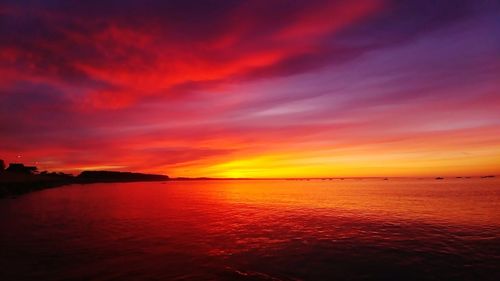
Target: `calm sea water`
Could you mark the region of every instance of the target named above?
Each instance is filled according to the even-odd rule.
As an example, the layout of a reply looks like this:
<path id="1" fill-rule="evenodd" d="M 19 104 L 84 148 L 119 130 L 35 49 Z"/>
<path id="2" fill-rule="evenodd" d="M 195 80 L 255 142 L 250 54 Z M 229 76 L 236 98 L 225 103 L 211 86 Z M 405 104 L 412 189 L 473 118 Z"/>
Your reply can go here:
<path id="1" fill-rule="evenodd" d="M 75 185 L 36 192 L 13 199 L 0 199 L 0 280 L 500 280 L 500 183 L 498 179 L 395 180 L 365 179 L 361 180 L 261 181 L 180 181 L 143 183 Z"/>

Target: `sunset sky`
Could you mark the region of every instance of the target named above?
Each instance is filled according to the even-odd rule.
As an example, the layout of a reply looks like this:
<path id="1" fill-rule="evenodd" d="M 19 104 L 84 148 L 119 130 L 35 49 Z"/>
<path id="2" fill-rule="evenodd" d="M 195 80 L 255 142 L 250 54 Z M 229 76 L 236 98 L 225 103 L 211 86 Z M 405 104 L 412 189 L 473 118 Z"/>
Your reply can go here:
<path id="1" fill-rule="evenodd" d="M 444 1 L 418 0 L 410 1 L 371 0 L 349 1 L 279 1 L 269 0 L 241 1 L 17 1 L 1 0 L 0 5 L 0 160 L 36 165 L 41 169 L 75 172 L 87 169 L 105 169 L 162 173 L 172 176 L 249 177 L 398 176 L 424 176 L 500 174 L 500 0 Z"/>

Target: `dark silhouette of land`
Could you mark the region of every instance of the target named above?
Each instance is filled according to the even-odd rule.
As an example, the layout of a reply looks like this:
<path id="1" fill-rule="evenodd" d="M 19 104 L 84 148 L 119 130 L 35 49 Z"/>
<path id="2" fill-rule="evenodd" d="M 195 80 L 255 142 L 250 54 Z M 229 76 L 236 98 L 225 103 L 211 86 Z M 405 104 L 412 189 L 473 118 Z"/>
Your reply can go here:
<path id="1" fill-rule="evenodd" d="M 0 160 L 0 198 L 20 195 L 28 192 L 77 183 L 84 184 L 106 182 L 127 182 L 150 181 L 164 181 L 169 179 L 167 175 L 148 174 L 127 172 L 105 171 L 84 171 L 76 176 L 60 172 L 49 172 L 45 171 L 39 172 L 36 166 L 26 166 L 21 163 L 12 163 L 6 168 L 3 160 Z"/>
<path id="2" fill-rule="evenodd" d="M 121 182 L 144 181 L 160 181 L 167 180 L 169 176 L 162 175 L 148 174 L 127 172 L 107 171 L 84 171 L 79 174 L 77 178 L 82 182 Z"/>

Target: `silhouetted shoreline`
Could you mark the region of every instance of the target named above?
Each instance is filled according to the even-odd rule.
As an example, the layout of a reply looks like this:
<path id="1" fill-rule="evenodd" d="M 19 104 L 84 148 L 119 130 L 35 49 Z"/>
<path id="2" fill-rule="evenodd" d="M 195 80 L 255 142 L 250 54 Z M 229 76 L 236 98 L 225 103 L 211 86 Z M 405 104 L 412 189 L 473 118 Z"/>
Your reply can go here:
<path id="1" fill-rule="evenodd" d="M 45 172 L 38 173 L 36 167 L 26 166 L 19 163 L 13 163 L 6 169 L 0 169 L 0 198 L 16 196 L 30 192 L 72 184 L 110 183 L 113 182 L 136 182 L 159 181 L 164 181 L 169 179 L 167 175 L 149 174 L 128 172 L 106 171 L 83 171 L 77 177 L 70 174 L 43 171 Z"/>
<path id="2" fill-rule="evenodd" d="M 74 184 L 108 183 L 117 182 L 136 182 L 159 181 L 164 181 L 169 179 L 168 176 L 136 173 L 124 173 L 123 179 L 116 175 L 108 178 L 104 177 L 82 177 L 78 176 L 74 177 L 58 177 L 39 175 L 31 175 L 27 176 L 22 180 L 17 180 L 13 181 L 9 180 L 4 180 L 2 176 L 0 176 L 0 198 L 16 196 L 30 192 L 40 190 Z"/>

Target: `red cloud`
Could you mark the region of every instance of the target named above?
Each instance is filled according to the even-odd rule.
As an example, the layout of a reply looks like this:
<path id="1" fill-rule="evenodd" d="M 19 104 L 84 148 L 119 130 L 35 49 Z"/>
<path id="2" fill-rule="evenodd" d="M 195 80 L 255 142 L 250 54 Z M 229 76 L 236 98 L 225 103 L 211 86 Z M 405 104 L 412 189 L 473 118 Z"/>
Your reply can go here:
<path id="1" fill-rule="evenodd" d="M 221 175 L 212 166 L 247 159 L 241 165 L 260 165 L 258 157 L 278 159 L 277 164 L 269 163 L 269 167 L 316 163 L 327 171 L 331 167 L 321 162 L 324 158 L 335 163 L 337 156 L 353 163 L 361 158 L 408 157 L 417 154 L 438 160 L 444 155 L 450 160 L 461 150 L 479 155 L 486 153 L 493 157 L 498 155 L 498 91 L 495 80 L 499 65 L 490 58 L 499 51 L 490 43 L 476 44 L 476 38 L 484 39 L 496 29 L 486 21 L 475 26 L 473 19 L 461 22 L 470 13 L 473 1 L 461 1 L 452 7 L 432 1 L 392 1 L 389 6 L 377 0 L 338 1 L 213 1 L 202 7 L 190 1 L 148 1 L 148 5 L 136 2 L 57 1 L 34 2 L 29 6 L 12 2 L 10 7 L 0 6 L 2 16 L 0 50 L 0 157 L 12 162 L 20 153 L 28 164 L 37 161 L 42 169 L 74 169 L 115 166 L 130 169 L 192 176 Z M 448 27 L 459 21 L 460 31 Z M 459 33 L 467 27 L 467 34 Z"/>
<path id="2" fill-rule="evenodd" d="M 1 47 L 4 67 L 15 65 L 16 77 L 6 77 L 6 81 L 33 80 L 55 84 L 76 83 L 69 75 L 74 75 L 75 79 L 80 79 L 78 100 L 83 100 L 83 107 L 112 108 L 124 107 L 145 96 L 162 95 L 183 84 L 240 79 L 257 70 L 270 68 L 292 57 L 317 52 L 321 40 L 346 27 L 354 24 L 377 11 L 380 2 L 376 0 L 363 0 L 341 3 L 326 1 L 314 2 L 291 10 L 286 22 L 280 22 L 278 29 L 270 25 L 266 31 L 258 22 L 257 13 L 270 8 L 280 9 L 282 6 L 265 6 L 258 2 L 233 8 L 222 16 L 232 21 L 224 22 L 229 26 L 219 27 L 209 38 L 200 40 L 178 29 L 179 23 L 165 18 L 161 21 L 145 18 L 138 25 L 131 25 L 125 21 L 114 18 L 98 18 L 95 23 L 77 14 L 65 14 L 55 11 L 32 12 L 29 16 L 43 22 L 42 26 L 48 34 L 43 36 L 34 35 L 26 40 L 32 47 L 10 46 Z M 273 23 L 270 16 L 269 24 Z"/>

